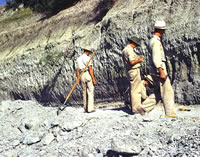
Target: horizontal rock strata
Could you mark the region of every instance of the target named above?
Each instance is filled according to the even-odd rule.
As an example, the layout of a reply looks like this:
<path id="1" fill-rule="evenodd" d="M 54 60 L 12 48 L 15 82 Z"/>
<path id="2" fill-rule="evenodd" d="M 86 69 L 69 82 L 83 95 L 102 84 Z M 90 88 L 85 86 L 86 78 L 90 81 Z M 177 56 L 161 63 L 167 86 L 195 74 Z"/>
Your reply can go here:
<path id="1" fill-rule="evenodd" d="M 2 27 L 0 35 L 0 96 L 1 100 L 15 99 L 32 100 L 36 100 L 46 105 L 53 103 L 57 105 L 63 103 L 66 96 L 71 89 L 76 80 L 75 71 L 75 59 L 82 53 L 81 48 L 90 45 L 97 53 L 93 60 L 94 70 L 98 83 L 95 89 L 95 102 L 106 102 L 123 101 L 128 84 L 124 67 L 122 63 L 121 51 L 127 42 L 127 38 L 133 35 L 142 38 L 142 44 L 141 48 L 137 49 L 137 53 L 145 58 L 145 62 L 142 65 L 142 73 L 149 70 L 150 66 L 150 50 L 148 44 L 152 34 L 154 21 L 162 19 L 166 21 L 168 26 L 163 42 L 168 61 L 169 73 L 175 92 L 175 97 L 176 103 L 187 104 L 196 104 L 200 103 L 200 39 L 200 9 L 200 2 L 195 0 L 186 1 L 182 0 L 177 1 L 173 0 L 151 0 L 147 1 L 141 0 L 128 0 L 124 1 L 120 0 L 87 0 L 79 2 L 75 5 L 67 9 L 60 12 L 54 16 L 47 18 L 36 15 L 18 26 L 14 24 L 10 24 L 8 28 Z M 81 88 L 77 87 L 70 98 L 69 102 L 74 105 L 81 103 Z"/>

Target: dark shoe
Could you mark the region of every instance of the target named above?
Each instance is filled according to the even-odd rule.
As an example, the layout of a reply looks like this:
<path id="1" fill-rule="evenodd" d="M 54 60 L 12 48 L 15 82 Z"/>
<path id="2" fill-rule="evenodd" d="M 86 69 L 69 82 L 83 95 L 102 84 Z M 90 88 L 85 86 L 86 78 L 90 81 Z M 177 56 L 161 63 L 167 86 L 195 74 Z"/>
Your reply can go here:
<path id="1" fill-rule="evenodd" d="M 142 116 L 145 115 L 145 111 L 142 107 L 138 106 L 137 108 L 138 114 L 139 112 Z"/>
<path id="2" fill-rule="evenodd" d="M 95 112 L 95 110 L 93 110 L 91 111 L 86 113 L 90 113 Z"/>

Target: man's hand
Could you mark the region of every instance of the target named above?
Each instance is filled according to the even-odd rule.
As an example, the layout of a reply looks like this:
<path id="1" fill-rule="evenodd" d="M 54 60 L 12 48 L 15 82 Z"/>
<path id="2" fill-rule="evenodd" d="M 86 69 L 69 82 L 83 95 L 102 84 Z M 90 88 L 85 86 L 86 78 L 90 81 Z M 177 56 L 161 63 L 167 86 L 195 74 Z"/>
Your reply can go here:
<path id="1" fill-rule="evenodd" d="M 138 58 L 137 56 L 137 61 L 139 62 L 143 62 L 144 61 L 142 57 L 143 56 L 139 56 Z"/>
<path id="2" fill-rule="evenodd" d="M 96 85 L 97 82 L 94 78 L 93 80 L 93 84 Z"/>
<path id="3" fill-rule="evenodd" d="M 162 68 L 160 68 L 162 67 L 158 68 L 158 70 L 160 74 L 160 78 L 164 80 L 165 80 L 167 76 Z"/>
<path id="4" fill-rule="evenodd" d="M 130 64 L 133 65 L 140 63 L 144 61 L 142 57 L 140 56 L 138 57 L 134 60 L 130 61 Z"/>
<path id="5" fill-rule="evenodd" d="M 145 80 L 144 81 L 144 85 L 147 86 L 149 85 L 149 82 Z"/>

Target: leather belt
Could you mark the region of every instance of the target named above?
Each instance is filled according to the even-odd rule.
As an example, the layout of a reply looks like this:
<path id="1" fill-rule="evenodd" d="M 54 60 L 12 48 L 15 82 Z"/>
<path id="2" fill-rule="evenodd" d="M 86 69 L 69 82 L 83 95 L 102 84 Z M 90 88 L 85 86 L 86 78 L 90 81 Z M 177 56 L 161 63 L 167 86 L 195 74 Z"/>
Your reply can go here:
<path id="1" fill-rule="evenodd" d="M 89 70 L 85 69 L 87 70 L 81 69 L 80 72 L 87 72 Z"/>

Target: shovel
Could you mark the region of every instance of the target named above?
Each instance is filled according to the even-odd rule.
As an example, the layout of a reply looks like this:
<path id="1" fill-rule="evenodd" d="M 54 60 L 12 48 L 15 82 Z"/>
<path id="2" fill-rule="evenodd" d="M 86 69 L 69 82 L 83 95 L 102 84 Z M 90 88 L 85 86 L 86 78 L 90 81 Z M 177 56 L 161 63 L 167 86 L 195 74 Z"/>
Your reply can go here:
<path id="1" fill-rule="evenodd" d="M 77 80 L 73 86 L 71 90 L 67 96 L 63 104 L 61 105 L 65 107 L 62 107 L 64 108 L 58 107 L 57 114 L 58 115 L 69 105 L 65 105 L 70 97 L 75 88 L 79 82 L 81 77 L 88 67 L 88 66 L 90 63 L 92 59 L 96 52 L 97 51 L 94 51 L 91 56 L 83 71 L 81 72 Z"/>

